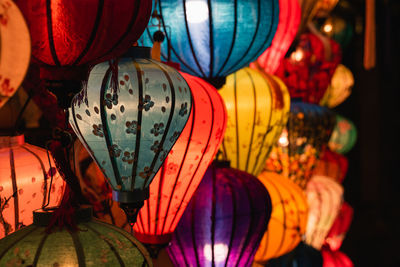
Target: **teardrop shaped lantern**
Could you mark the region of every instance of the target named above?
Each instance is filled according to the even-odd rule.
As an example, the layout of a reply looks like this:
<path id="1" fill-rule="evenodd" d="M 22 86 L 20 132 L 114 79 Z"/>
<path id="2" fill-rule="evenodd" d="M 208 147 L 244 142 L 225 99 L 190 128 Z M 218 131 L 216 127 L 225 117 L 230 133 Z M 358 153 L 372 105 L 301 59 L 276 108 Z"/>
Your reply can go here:
<path id="1" fill-rule="evenodd" d="M 352 73 L 348 68 L 343 65 L 339 64 L 334 73 L 331 81 L 323 97 L 320 102 L 320 105 L 326 106 L 330 108 L 333 108 L 340 104 L 348 98 L 352 92 L 352 88 L 354 84 L 354 77 Z"/>
<path id="2" fill-rule="evenodd" d="M 184 213 L 174 233 L 173 241 L 167 249 L 174 266 L 229 266 L 251 266 L 254 255 L 263 234 L 267 227 L 271 211 L 271 202 L 268 192 L 257 178 L 242 171 L 220 166 L 213 163 L 207 171 Z"/>
<path id="3" fill-rule="evenodd" d="M 45 231 L 52 216 L 52 211 L 46 210 L 47 211 L 39 210 L 34 212 L 34 223 L 6 237 L 0 241 L 0 266 L 80 266 L 132 266 L 136 267 L 153 266 L 147 251 L 138 241 L 125 231 L 114 226 L 92 219 L 91 208 L 82 208 L 75 213 L 74 217 L 78 224 L 79 231 L 69 231 L 65 228 L 61 230 L 57 229 L 52 232 Z"/>
<path id="4" fill-rule="evenodd" d="M 268 74 L 264 74 L 259 71 L 249 68 L 245 68 L 227 77 L 227 82 L 219 92 L 225 102 L 228 116 L 227 128 L 221 148 L 225 160 L 229 160 L 232 167 L 242 170 L 254 175 L 258 175 L 262 170 L 271 148 L 281 133 L 283 128 L 286 123 L 290 106 L 290 99 L 286 86 L 277 78 Z"/>
<path id="5" fill-rule="evenodd" d="M 348 161 L 346 157 L 342 155 L 332 151 L 330 149 L 326 149 L 321 156 L 316 165 L 313 171 L 313 175 L 320 175 L 332 178 L 339 183 L 342 183 L 347 174 L 348 166 Z"/>
<path id="6" fill-rule="evenodd" d="M 343 192 L 343 188 L 340 184 L 328 177 L 322 176 L 313 176 L 307 185 L 306 192 L 309 208 L 309 212 L 306 233 L 305 238 L 305 242 L 317 249 L 320 250 L 331 227 L 339 212 L 342 202 Z"/>
<path id="7" fill-rule="evenodd" d="M 75 97 L 70 108 L 70 122 L 73 129 L 105 175 L 113 190 L 113 199 L 119 202 L 126 213 L 130 222 L 134 223 L 138 210 L 143 205 L 143 201 L 149 197 L 149 186 L 151 182 L 184 128 L 190 114 L 192 102 L 190 88 L 182 76 L 174 69 L 166 65 L 149 59 L 150 49 L 137 47 L 131 49 L 125 56 L 112 64 L 106 62 L 96 65 L 90 72 L 87 87 L 87 100 L 83 104 L 80 98 L 84 97 L 85 92 Z M 118 82 L 118 90 L 114 91 L 112 84 Z"/>
<path id="8" fill-rule="evenodd" d="M 295 37 L 300 23 L 301 13 L 301 9 L 298 0 L 280 0 L 279 3 L 280 8 L 279 17 L 279 22 L 277 30 L 273 40 L 270 47 L 265 50 L 251 66 L 260 69 L 267 73 L 274 74 L 280 63 L 281 59 L 285 56 Z"/>
<path id="9" fill-rule="evenodd" d="M 25 143 L 23 134 L 18 136 L 0 136 L 0 239 L 19 229 L 24 226 L 31 224 L 33 220 L 32 215 L 32 211 L 40 208 L 46 205 L 56 206 L 60 201 L 64 191 L 64 182 L 56 170 L 52 157 L 47 155 L 46 151 L 42 148 Z"/>
<path id="10" fill-rule="evenodd" d="M 320 252 L 312 247 L 302 242 L 292 251 L 280 257 L 275 259 L 271 259 L 265 266 L 270 267 L 321 267 L 323 263 L 323 259 Z M 254 265 L 254 267 L 259 267 L 259 265 Z"/>
<path id="11" fill-rule="evenodd" d="M 272 172 L 263 172 L 257 177 L 267 189 L 271 197 L 272 207 L 271 217 L 268 228 L 263 237 L 254 258 L 254 262 L 263 266 L 269 260 L 290 252 L 299 244 L 305 232 L 306 228 L 308 212 L 308 206 L 306 197 L 301 188 L 289 180 L 282 176 Z"/>
<path id="12" fill-rule="evenodd" d="M 345 154 L 351 150 L 355 144 L 357 140 L 357 129 L 353 122 L 343 116 L 337 115 L 336 118 L 336 124 L 331 137 L 329 141 L 329 147 L 331 150 L 341 154 Z"/>
<path id="13" fill-rule="evenodd" d="M 340 251 L 331 251 L 328 247 L 324 247 L 321 252 L 323 259 L 323 263 L 322 267 L 354 267 L 354 264 L 351 260 L 347 255 Z"/>
<path id="14" fill-rule="evenodd" d="M 292 102 L 290 114 L 287 124 L 275 146 L 273 147 L 264 167 L 266 171 L 276 172 L 290 179 L 303 188 L 311 177 L 314 168 L 321 152 L 325 150 L 335 124 L 335 114 L 327 108 L 316 105 L 299 102 Z"/>
<path id="15" fill-rule="evenodd" d="M 345 237 L 350 226 L 353 218 L 353 213 L 354 213 L 353 209 L 347 202 L 343 202 L 340 210 L 324 242 L 324 246 L 328 246 L 333 252 L 339 250 Z"/>
<path id="16" fill-rule="evenodd" d="M 142 41 L 144 45 L 148 46 L 152 44 L 154 31 L 158 31 L 160 27 L 166 37 L 161 46 L 162 59 L 167 61 L 171 60 L 180 63 L 183 71 L 210 81 L 217 88 L 222 87 L 226 76 L 244 67 L 257 58 L 264 50 L 270 46 L 278 25 L 279 17 L 279 0 L 238 0 L 234 1 L 214 0 L 210 1 L 200 0 L 185 0 L 181 1 L 169 0 L 159 0 L 156 10 L 160 18 L 160 23 L 159 27 L 150 25 L 144 33 Z"/>
<path id="17" fill-rule="evenodd" d="M 2 0 L 0 6 L 0 108 L 13 96 L 23 81 L 29 65 L 31 50 L 31 45 L 29 33 L 29 30 L 20 10 L 12 0 Z"/>
<path id="18" fill-rule="evenodd" d="M 226 115 L 225 106 L 222 99 L 217 92 L 211 85 L 199 78 L 183 73 L 181 73 L 188 83 L 191 90 L 193 99 L 192 110 L 189 120 L 173 148 L 164 162 L 160 170 L 155 177 L 150 187 L 150 196 L 139 213 L 137 222 L 134 228 L 135 235 L 138 240 L 146 244 L 159 245 L 167 244 L 171 241 L 172 235 L 185 209 L 202 178 L 208 166 L 214 157 L 217 150 L 222 141 L 226 125 Z"/>

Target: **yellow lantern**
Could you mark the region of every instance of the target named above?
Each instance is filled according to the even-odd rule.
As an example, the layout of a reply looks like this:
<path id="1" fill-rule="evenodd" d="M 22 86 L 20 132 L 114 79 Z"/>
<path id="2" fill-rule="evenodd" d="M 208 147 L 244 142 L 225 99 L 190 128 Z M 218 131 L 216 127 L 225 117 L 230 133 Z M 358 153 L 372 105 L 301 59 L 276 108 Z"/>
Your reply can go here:
<path id="1" fill-rule="evenodd" d="M 248 68 L 243 68 L 227 77 L 226 83 L 219 92 L 225 102 L 228 117 L 227 126 L 221 149 L 222 149 L 224 159 L 230 161 L 232 167 L 245 171 L 256 176 L 261 172 L 264 166 L 272 145 L 276 142 L 283 128 L 287 121 L 290 108 L 290 97 L 287 88 L 281 80 L 274 76 L 260 72 L 256 70 Z"/>
<path id="2" fill-rule="evenodd" d="M 273 172 L 263 172 L 257 177 L 267 189 L 270 194 L 272 205 L 272 212 L 270 221 L 266 232 L 263 237 L 254 259 L 256 265 L 263 265 L 268 260 L 272 258 L 278 257 L 289 252 L 295 248 L 301 240 L 302 235 L 305 233 L 307 221 L 307 200 L 305 195 L 300 187 L 291 181 L 280 175 Z"/>
<path id="3" fill-rule="evenodd" d="M 348 98 L 351 93 L 354 82 L 354 77 L 351 71 L 345 66 L 340 64 L 336 69 L 333 75 L 331 82 L 323 97 L 320 102 L 320 105 L 326 106 L 330 108 L 333 108 L 342 103 L 346 99 Z"/>

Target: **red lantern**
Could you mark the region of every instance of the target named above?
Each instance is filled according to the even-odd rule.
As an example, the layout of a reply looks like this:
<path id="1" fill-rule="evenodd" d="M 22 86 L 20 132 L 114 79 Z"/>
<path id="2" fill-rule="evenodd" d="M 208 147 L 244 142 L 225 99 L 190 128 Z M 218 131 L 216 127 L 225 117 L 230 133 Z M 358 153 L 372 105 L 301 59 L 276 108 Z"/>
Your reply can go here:
<path id="1" fill-rule="evenodd" d="M 346 157 L 342 155 L 332 151 L 328 149 L 326 149 L 319 160 L 313 172 L 314 175 L 320 175 L 332 178 L 338 182 L 342 183 L 347 173 L 348 167 L 348 161 Z"/>
<path id="2" fill-rule="evenodd" d="M 135 235 L 138 240 L 144 243 L 151 244 L 165 244 L 170 242 L 173 232 L 193 194 L 200 182 L 209 164 L 213 159 L 218 148 L 222 141 L 226 125 L 226 112 L 224 103 L 214 87 L 201 79 L 184 73 L 181 73 L 188 83 L 191 89 L 193 98 L 193 108 L 189 119 L 181 135 L 172 149 L 161 168 L 154 179 L 150 187 L 150 195 L 149 199 L 145 201 L 144 207 L 140 210 L 137 221 L 134 227 Z"/>
<path id="3" fill-rule="evenodd" d="M 352 221 L 353 217 L 353 209 L 348 203 L 344 202 L 341 207 L 341 209 L 332 226 L 325 240 L 325 245 L 330 247 L 329 248 L 333 251 L 335 251 L 339 250 Z"/>
<path id="4" fill-rule="evenodd" d="M 261 54 L 257 61 L 251 64 L 251 67 L 255 67 L 260 69 L 267 73 L 274 74 L 279 65 L 281 60 L 285 55 L 296 35 L 300 23 L 301 13 L 301 9 L 298 0 L 280 0 L 279 3 L 280 10 L 279 15 L 279 22 L 277 30 L 273 40 L 270 47 Z"/>
<path id="5" fill-rule="evenodd" d="M 321 252 L 323 259 L 323 267 L 354 267 L 354 265 L 350 258 L 345 254 L 343 252 L 337 251 L 331 251 L 328 247 L 324 247 Z"/>

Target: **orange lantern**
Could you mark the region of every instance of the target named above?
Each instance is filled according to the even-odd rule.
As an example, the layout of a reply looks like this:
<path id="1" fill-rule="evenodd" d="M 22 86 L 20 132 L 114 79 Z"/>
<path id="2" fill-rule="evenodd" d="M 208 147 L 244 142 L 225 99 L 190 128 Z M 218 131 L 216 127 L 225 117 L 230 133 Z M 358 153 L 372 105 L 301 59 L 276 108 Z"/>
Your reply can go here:
<path id="1" fill-rule="evenodd" d="M 24 135 L 18 136 L 0 136 L 0 238 L 2 238 L 26 225 L 30 225 L 33 221 L 32 212 L 44 206 L 56 206 L 59 202 L 63 193 L 64 187 L 64 182 L 57 172 L 52 157 L 46 153 L 44 149 L 28 144 L 24 142 Z"/>
<path id="2" fill-rule="evenodd" d="M 342 155 L 332 151 L 328 149 L 326 149 L 317 163 L 313 171 L 313 175 L 320 175 L 329 177 L 335 180 L 341 184 L 347 174 L 348 166 L 348 161 L 346 157 Z"/>
<path id="3" fill-rule="evenodd" d="M 272 205 L 272 213 L 268 228 L 262 239 L 259 247 L 253 260 L 259 264 L 263 264 L 268 260 L 272 258 L 278 257 L 291 251 L 298 245 L 306 229 L 307 217 L 307 200 L 301 188 L 291 181 L 282 176 L 272 172 L 262 172 L 258 178 L 264 185 L 270 194 Z"/>

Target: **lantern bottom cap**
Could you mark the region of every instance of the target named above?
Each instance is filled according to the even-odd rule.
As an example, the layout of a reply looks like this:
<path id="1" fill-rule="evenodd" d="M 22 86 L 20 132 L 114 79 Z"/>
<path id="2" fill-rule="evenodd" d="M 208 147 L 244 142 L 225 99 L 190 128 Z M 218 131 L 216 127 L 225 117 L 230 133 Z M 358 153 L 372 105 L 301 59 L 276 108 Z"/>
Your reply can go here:
<path id="1" fill-rule="evenodd" d="M 166 246 L 167 245 L 171 242 L 172 238 L 172 233 L 161 234 L 149 235 L 151 234 L 140 233 L 135 231 L 134 234 L 135 238 L 139 240 L 141 243 L 145 244 L 158 245 L 162 247 Z"/>
<path id="2" fill-rule="evenodd" d="M 147 199 L 149 198 L 149 188 L 144 188 L 146 189 L 137 189 L 130 191 L 119 191 L 113 190 L 112 192 L 113 200 L 118 202 L 121 203 L 131 203 L 142 202 Z"/>
<path id="3" fill-rule="evenodd" d="M 46 227 L 49 225 L 51 220 L 54 213 L 59 207 L 51 207 L 44 209 L 40 209 L 33 211 L 33 224 L 37 226 Z M 91 220 L 92 218 L 92 207 L 88 205 L 81 205 L 74 213 L 74 220 L 78 223 L 87 222 Z"/>

